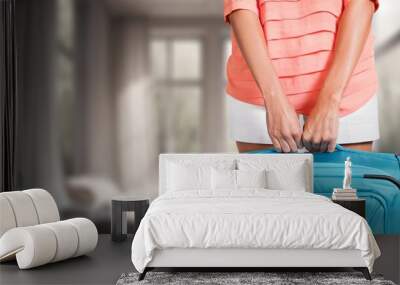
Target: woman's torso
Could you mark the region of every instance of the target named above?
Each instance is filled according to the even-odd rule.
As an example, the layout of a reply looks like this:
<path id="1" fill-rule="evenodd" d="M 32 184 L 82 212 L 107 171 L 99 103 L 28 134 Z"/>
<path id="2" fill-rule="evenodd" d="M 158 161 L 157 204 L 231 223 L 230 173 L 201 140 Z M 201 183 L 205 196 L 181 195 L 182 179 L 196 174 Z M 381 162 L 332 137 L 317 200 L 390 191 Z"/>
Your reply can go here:
<path id="1" fill-rule="evenodd" d="M 300 0 L 294 1 L 258 0 L 259 16 L 267 43 L 269 53 L 285 94 L 298 113 L 309 114 L 325 78 L 327 69 L 332 58 L 339 19 L 348 0 Z M 340 110 L 340 115 L 346 115 L 356 110 L 363 105 L 376 93 L 378 84 L 374 60 L 372 33 L 370 33 L 358 63 L 343 94 Z M 235 39 L 232 34 L 232 54 L 228 60 L 227 71 L 228 82 L 227 87 L 227 93 L 239 100 L 252 104 L 263 105 L 264 102 L 251 73 L 242 55 Z"/>

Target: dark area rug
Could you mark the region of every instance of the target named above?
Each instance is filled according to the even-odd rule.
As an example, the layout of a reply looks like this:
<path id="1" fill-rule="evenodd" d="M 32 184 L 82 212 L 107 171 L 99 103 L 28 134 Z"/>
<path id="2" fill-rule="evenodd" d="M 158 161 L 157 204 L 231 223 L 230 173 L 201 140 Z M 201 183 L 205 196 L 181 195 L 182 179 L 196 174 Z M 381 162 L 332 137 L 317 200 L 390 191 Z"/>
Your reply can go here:
<path id="1" fill-rule="evenodd" d="M 356 285 L 360 284 L 395 285 L 392 281 L 384 280 L 382 276 L 378 275 L 372 275 L 373 281 L 366 280 L 361 273 L 357 272 L 148 272 L 144 280 L 138 282 L 138 273 L 132 273 L 122 274 L 116 285 L 129 285 L 138 284 L 142 285 L 151 284 L 156 284 L 160 285 L 167 284 L 175 285 L 194 284 L 232 285 L 239 284 L 269 284 L 273 285 L 280 284 L 286 285 L 305 284 L 345 285 L 349 284 Z"/>

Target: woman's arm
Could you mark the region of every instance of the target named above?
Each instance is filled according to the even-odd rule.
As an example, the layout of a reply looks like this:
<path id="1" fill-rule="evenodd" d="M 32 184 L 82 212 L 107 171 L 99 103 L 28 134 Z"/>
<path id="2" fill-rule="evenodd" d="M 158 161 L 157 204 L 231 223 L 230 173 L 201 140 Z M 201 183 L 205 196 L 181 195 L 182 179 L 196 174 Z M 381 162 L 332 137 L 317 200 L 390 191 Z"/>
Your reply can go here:
<path id="1" fill-rule="evenodd" d="M 289 103 L 283 91 L 268 54 L 266 42 L 261 25 L 258 18 L 253 12 L 243 9 L 235 11 L 229 15 L 229 21 L 231 25 L 242 54 L 264 98 L 265 105 L 268 109 L 267 118 L 268 131 L 274 146 L 278 151 L 289 152 L 296 152 L 301 145 L 301 129 L 297 115 L 294 109 Z"/>
<path id="2" fill-rule="evenodd" d="M 304 127 L 303 134 L 303 142 L 306 148 L 311 151 L 334 151 L 337 137 L 339 116 L 339 110 L 341 98 L 355 67 L 358 62 L 370 31 L 372 18 L 374 11 L 374 5 L 372 1 L 368 0 L 350 0 L 341 17 L 339 23 L 337 36 L 335 46 L 334 56 L 326 78 L 315 105 Z"/>

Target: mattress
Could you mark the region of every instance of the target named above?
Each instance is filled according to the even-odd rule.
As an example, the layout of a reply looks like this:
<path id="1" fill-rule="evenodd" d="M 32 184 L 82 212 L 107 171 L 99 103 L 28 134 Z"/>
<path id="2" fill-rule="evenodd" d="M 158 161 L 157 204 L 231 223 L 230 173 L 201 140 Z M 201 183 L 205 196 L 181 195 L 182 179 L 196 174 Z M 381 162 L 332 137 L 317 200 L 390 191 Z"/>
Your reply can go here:
<path id="1" fill-rule="evenodd" d="M 153 257 L 156 249 L 181 248 L 197 248 L 201 249 L 222 248 L 274 249 L 308 249 L 359 250 L 367 267 L 372 271 L 374 261 L 380 254 L 379 249 L 367 223 L 362 217 L 332 202 L 328 198 L 310 193 L 297 191 L 285 191 L 261 189 L 242 189 L 234 192 L 228 189 L 219 191 L 192 190 L 168 192 L 155 199 L 141 222 L 132 244 L 132 261 L 136 269 L 141 273 Z"/>

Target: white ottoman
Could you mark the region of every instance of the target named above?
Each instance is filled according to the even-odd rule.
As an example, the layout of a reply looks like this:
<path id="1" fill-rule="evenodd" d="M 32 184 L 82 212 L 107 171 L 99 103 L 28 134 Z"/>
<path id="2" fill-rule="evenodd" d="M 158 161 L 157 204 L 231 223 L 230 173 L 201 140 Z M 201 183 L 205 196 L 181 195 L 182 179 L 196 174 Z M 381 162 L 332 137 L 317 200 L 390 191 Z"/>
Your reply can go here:
<path id="1" fill-rule="evenodd" d="M 29 189 L 31 190 L 8 192 L 0 193 L 0 262 L 16 258 L 18 265 L 20 269 L 26 269 L 86 254 L 95 249 L 98 239 L 98 235 L 96 227 L 90 220 L 83 218 L 76 218 L 63 221 L 59 221 L 59 212 L 54 200 L 48 192 L 42 189 Z"/>

